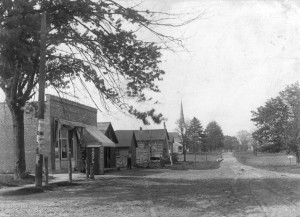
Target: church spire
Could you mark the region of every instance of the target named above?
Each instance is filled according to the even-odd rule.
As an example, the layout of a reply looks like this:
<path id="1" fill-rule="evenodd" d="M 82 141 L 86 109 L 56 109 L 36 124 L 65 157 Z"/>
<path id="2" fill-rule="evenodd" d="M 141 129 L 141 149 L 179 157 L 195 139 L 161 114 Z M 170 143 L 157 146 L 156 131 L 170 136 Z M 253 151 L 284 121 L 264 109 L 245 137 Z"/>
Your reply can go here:
<path id="1" fill-rule="evenodd" d="M 182 100 L 181 102 L 181 106 L 180 115 L 179 123 L 181 130 L 184 126 L 184 122 L 185 124 L 184 119 L 183 109 Z"/>

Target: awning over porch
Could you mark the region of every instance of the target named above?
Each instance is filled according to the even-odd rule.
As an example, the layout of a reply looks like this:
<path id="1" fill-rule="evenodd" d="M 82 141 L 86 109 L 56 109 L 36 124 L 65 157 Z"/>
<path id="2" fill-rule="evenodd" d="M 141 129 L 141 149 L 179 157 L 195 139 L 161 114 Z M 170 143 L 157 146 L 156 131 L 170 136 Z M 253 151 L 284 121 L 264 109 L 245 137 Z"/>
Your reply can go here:
<path id="1" fill-rule="evenodd" d="M 63 125 L 68 126 L 73 128 L 76 127 L 85 127 L 85 125 L 83 123 L 71 121 L 63 119 L 57 119 L 61 125 Z"/>
<path id="2" fill-rule="evenodd" d="M 115 143 L 114 143 L 108 138 L 95 126 L 93 126 L 85 125 L 85 132 L 83 136 L 84 142 L 86 143 L 86 147 L 98 147 L 102 146 L 107 147 L 115 147 Z"/>

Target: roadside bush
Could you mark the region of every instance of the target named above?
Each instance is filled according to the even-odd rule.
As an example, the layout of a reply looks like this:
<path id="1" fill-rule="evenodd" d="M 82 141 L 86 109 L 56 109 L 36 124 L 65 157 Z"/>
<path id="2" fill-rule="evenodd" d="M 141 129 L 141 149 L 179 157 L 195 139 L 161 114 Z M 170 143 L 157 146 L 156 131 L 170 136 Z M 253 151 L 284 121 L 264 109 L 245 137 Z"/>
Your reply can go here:
<path id="1" fill-rule="evenodd" d="M 166 164 L 170 164 L 170 159 L 168 155 L 165 155 L 161 157 L 160 162 L 161 166 L 164 166 Z"/>
<path id="2" fill-rule="evenodd" d="M 172 159 L 173 163 L 177 163 L 179 160 L 179 154 L 177 153 L 172 153 Z"/>
<path id="3" fill-rule="evenodd" d="M 163 165 L 172 163 L 170 161 L 170 156 L 168 155 L 164 155 L 161 159 L 161 164 Z M 172 153 L 171 156 L 173 163 L 177 163 L 179 160 L 179 154 L 177 153 Z"/>

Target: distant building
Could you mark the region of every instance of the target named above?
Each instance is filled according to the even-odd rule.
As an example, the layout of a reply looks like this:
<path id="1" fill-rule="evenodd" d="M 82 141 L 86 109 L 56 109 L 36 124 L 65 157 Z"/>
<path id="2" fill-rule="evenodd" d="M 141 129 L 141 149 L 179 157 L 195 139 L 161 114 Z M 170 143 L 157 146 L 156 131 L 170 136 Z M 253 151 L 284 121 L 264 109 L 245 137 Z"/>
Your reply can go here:
<path id="1" fill-rule="evenodd" d="M 134 131 L 132 130 L 117 130 L 115 132 L 119 142 L 116 145 L 116 162 L 117 166 L 124 167 L 126 167 L 128 154 L 131 154 L 131 161 L 133 166 L 136 166 L 136 154 L 137 142 Z"/>
<path id="2" fill-rule="evenodd" d="M 116 144 L 118 143 L 118 140 L 112 125 L 110 122 L 98 122 L 97 124 L 97 128 L 113 142 Z M 104 147 L 104 167 L 107 168 L 111 168 L 116 167 L 116 153 L 115 147 Z"/>
<path id="3" fill-rule="evenodd" d="M 174 153 L 182 154 L 183 152 L 182 138 L 180 134 L 177 132 L 169 132 L 169 135 L 170 139 L 173 143 L 172 147 L 173 147 L 172 153 L 173 152 Z"/>
<path id="4" fill-rule="evenodd" d="M 159 129 L 145 130 L 139 129 L 141 130 L 136 130 L 134 131 L 136 138 L 137 142 L 136 155 L 136 161 L 137 165 L 139 165 L 143 166 L 149 162 L 150 161 L 159 159 L 160 157 L 168 155 L 169 141 L 169 137 L 168 133 L 166 129 Z"/>

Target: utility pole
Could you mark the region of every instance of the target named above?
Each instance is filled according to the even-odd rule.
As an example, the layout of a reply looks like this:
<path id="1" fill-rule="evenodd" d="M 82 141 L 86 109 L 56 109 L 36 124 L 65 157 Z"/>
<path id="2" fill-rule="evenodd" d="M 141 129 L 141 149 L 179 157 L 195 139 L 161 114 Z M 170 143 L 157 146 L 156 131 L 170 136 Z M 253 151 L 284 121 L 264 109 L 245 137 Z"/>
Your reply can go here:
<path id="1" fill-rule="evenodd" d="M 41 187 L 42 185 L 43 158 L 42 150 L 44 147 L 44 131 L 45 127 L 44 112 L 45 84 L 45 73 L 46 53 L 46 11 L 42 12 L 41 21 L 41 32 L 40 51 L 40 55 L 39 76 L 39 87 L 38 108 L 38 121 L 37 140 L 38 144 L 36 156 L 36 164 L 35 185 L 37 187 Z"/>

